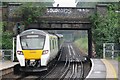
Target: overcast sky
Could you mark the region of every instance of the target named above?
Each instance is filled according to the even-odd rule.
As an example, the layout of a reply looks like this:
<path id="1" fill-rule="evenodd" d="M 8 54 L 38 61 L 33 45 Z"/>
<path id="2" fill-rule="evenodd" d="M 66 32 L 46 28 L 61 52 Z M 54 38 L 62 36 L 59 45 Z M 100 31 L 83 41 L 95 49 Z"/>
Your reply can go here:
<path id="1" fill-rule="evenodd" d="M 58 3 L 59 5 L 59 7 L 75 7 L 76 5 L 75 0 L 53 0 L 56 2 L 52 5 L 55 7 L 57 6 Z"/>

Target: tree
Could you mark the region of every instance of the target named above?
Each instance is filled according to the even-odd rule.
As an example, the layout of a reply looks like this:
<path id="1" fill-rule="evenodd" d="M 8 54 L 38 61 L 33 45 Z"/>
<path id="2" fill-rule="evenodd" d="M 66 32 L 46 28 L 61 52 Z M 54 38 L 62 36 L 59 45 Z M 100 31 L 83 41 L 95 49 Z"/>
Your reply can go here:
<path id="1" fill-rule="evenodd" d="M 18 17 L 21 17 L 22 15 L 22 20 L 23 24 L 27 25 L 31 23 L 38 22 L 39 22 L 39 17 L 43 15 L 42 14 L 46 11 L 45 5 L 44 7 L 44 3 L 39 3 L 39 4 L 37 7 L 35 3 L 22 3 L 22 4 L 16 11 L 15 9 L 14 15 Z"/>
<path id="2" fill-rule="evenodd" d="M 0 48 L 3 49 L 12 49 L 12 40 L 13 32 L 7 31 L 3 31 L 4 26 L 5 28 L 6 22 L 1 22 L 0 25 Z"/>
<path id="3" fill-rule="evenodd" d="M 93 41 L 95 44 L 96 51 L 98 56 L 101 57 L 102 57 L 102 53 L 103 45 L 102 47 L 103 43 L 109 42 L 112 43 L 119 43 L 120 32 L 120 28 L 118 24 L 118 18 L 119 18 L 117 13 L 115 12 L 118 8 L 118 5 L 114 4 L 115 5 L 111 4 L 108 6 L 108 8 L 107 15 L 103 16 L 102 16 L 98 13 L 97 13 L 90 18 L 93 24 L 92 32 L 93 36 Z"/>
<path id="4" fill-rule="evenodd" d="M 2 49 L 12 49 L 12 41 L 13 33 L 9 31 L 6 31 L 2 33 Z"/>
<path id="5" fill-rule="evenodd" d="M 0 49 L 2 49 L 2 22 L 0 22 Z"/>

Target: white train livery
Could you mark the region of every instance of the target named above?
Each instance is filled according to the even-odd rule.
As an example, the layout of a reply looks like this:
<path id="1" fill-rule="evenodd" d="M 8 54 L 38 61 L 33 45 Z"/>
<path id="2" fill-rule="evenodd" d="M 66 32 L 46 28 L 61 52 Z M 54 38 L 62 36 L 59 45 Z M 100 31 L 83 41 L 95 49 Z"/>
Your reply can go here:
<path id="1" fill-rule="evenodd" d="M 33 29 L 29 29 L 29 30 L 24 31 L 21 33 L 17 35 L 16 46 L 16 55 L 18 60 L 20 64 L 19 67 L 20 65 L 19 69 L 18 69 L 18 65 L 16 66 L 14 70 L 15 70 L 17 74 L 17 71 L 19 70 L 24 71 L 33 71 L 46 70 L 49 62 L 51 61 L 57 56 L 58 52 L 61 48 L 63 35 L 58 34 L 54 35 L 56 34 L 51 34 L 42 30 Z"/>

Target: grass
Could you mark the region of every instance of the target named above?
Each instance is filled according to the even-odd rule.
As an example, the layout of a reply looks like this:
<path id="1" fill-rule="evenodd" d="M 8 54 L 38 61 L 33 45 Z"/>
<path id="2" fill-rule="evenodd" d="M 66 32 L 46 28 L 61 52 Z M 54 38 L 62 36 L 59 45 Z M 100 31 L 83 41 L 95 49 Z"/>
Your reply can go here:
<path id="1" fill-rule="evenodd" d="M 88 37 L 83 37 L 85 38 L 80 38 L 76 40 L 75 41 L 74 43 L 78 46 L 83 53 L 88 53 Z"/>

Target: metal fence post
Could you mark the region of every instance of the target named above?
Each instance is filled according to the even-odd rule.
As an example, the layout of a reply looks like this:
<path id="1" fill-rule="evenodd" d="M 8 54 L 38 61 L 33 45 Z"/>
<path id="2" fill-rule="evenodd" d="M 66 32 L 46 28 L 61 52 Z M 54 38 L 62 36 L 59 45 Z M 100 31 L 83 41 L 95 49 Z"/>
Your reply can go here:
<path id="1" fill-rule="evenodd" d="M 12 61 L 14 61 L 14 55 L 15 49 L 14 51 L 15 43 L 15 37 L 13 37 L 13 45 L 12 56 L 11 54 L 12 58 Z"/>
<path id="2" fill-rule="evenodd" d="M 11 61 L 13 61 L 13 53 L 11 49 L 10 53 L 11 51 Z"/>
<path id="3" fill-rule="evenodd" d="M 112 59 L 114 59 L 114 42 L 112 45 Z"/>
<path id="4" fill-rule="evenodd" d="M 105 43 L 103 43 L 103 58 L 105 58 Z"/>
<path id="5" fill-rule="evenodd" d="M 115 44 L 117 43 L 103 43 L 103 58 L 110 57 L 112 59 L 116 59 L 114 58 L 118 56 L 115 55 L 118 55 L 120 52 L 119 47 L 120 45 L 118 43 L 118 46 Z M 114 48 L 117 47 L 118 47 L 118 48 Z"/>
<path id="6" fill-rule="evenodd" d="M 0 50 L 1 58 L 0 58 L 2 62 L 2 50 Z"/>
<path id="7" fill-rule="evenodd" d="M 1 50 L 2 54 L 2 62 L 4 62 L 4 50 Z"/>

